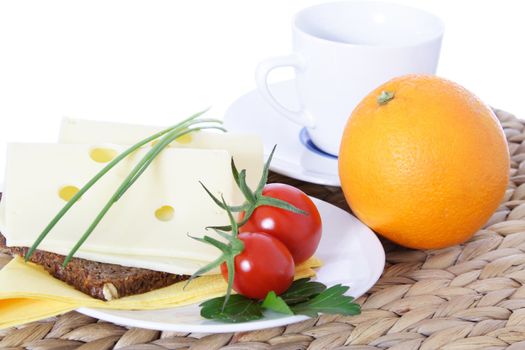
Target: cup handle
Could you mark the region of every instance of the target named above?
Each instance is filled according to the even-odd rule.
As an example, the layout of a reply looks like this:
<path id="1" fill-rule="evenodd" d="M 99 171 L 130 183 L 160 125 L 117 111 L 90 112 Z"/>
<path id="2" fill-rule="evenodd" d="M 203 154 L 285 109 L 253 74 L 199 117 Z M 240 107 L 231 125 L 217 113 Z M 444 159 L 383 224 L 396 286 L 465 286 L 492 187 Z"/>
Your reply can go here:
<path id="1" fill-rule="evenodd" d="M 273 69 L 281 67 L 292 67 L 299 71 L 305 70 L 305 63 L 301 56 L 297 54 L 291 54 L 291 55 L 272 58 L 267 59 L 263 61 L 257 66 L 255 75 L 257 87 L 268 104 L 274 108 L 277 112 L 286 117 L 293 122 L 309 128 L 315 128 L 315 123 L 313 117 L 309 114 L 305 112 L 303 108 L 297 111 L 291 110 L 279 102 L 270 91 L 267 78 L 269 74 Z"/>

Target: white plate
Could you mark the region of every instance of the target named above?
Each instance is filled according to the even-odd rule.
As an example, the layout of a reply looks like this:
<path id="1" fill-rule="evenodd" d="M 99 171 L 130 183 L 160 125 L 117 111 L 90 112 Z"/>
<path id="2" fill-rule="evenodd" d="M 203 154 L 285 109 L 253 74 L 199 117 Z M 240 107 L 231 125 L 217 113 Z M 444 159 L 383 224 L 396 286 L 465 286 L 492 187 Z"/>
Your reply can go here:
<path id="1" fill-rule="evenodd" d="M 375 284 L 383 271 L 385 260 L 385 253 L 381 244 L 376 236 L 370 229 L 349 213 L 326 202 L 312 198 L 320 211 L 323 224 L 323 235 L 316 255 L 325 263 L 318 271 L 316 280 L 330 286 L 340 283 L 351 287 L 348 294 L 357 298 L 362 295 Z M 161 330 L 185 332 L 214 333 L 248 331 L 285 325 L 305 320 L 307 316 L 285 316 L 275 313 L 267 313 L 263 319 L 249 322 L 233 324 L 212 321 L 201 318 L 198 305 L 190 305 L 183 307 L 159 310 L 137 311 L 93 309 L 83 308 L 76 311 L 84 314 L 107 321 L 127 326 Z"/>
<path id="2" fill-rule="evenodd" d="M 340 186 L 337 158 L 320 150 L 311 142 L 306 129 L 290 121 L 279 114 L 267 104 L 256 89 L 242 96 L 231 105 L 227 111 L 224 120 L 226 129 L 231 132 L 245 132 L 257 134 L 263 139 L 265 154 L 268 155 L 277 143 L 277 149 L 270 168 L 276 172 L 297 179 L 313 183 L 325 185 Z M 278 100 L 293 109 L 298 107 L 297 96 L 293 80 L 272 84 L 271 89 Z"/>

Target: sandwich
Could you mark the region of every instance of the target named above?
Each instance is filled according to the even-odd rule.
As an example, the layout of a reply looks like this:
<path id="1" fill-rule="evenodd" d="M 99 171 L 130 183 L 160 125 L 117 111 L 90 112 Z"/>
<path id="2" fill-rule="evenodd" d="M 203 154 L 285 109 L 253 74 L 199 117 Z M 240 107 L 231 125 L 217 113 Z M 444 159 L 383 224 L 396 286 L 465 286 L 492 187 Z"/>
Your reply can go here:
<path id="1" fill-rule="evenodd" d="M 205 184 L 214 195 L 234 205 L 242 204 L 243 198 L 231 175 L 231 162 L 232 156 L 240 168 L 246 169 L 248 185 L 255 187 L 263 167 L 262 142 L 255 136 L 202 131 L 189 133 L 174 141 L 157 156 L 150 165 L 114 205 L 69 262 L 63 267 L 65 257 L 110 197 L 130 172 L 155 145 L 155 141 L 141 147 L 122 160 L 85 193 L 54 227 L 31 256 L 30 261 L 42 266 L 54 277 L 97 299 L 110 300 L 143 293 L 186 280 L 196 271 L 217 258 L 218 251 L 193 239 L 204 235 L 208 226 L 228 225 L 228 215 L 212 201 L 200 184 Z M 38 144 L 16 143 L 8 145 L 5 191 L 0 202 L 0 251 L 24 257 L 39 235 L 53 218 L 92 177 L 131 145 L 162 130 L 156 127 L 72 119 L 64 119 L 61 128 L 59 142 L 55 144 Z"/>

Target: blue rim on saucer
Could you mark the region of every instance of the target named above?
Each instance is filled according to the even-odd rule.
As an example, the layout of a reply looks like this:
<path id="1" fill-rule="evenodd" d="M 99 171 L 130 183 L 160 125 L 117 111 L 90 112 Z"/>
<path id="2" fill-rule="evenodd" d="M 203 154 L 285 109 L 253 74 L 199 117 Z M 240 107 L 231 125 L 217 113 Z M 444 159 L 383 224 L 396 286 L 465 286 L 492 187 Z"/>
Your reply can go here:
<path id="1" fill-rule="evenodd" d="M 338 159 L 338 157 L 329 153 L 326 152 L 317 147 L 313 142 L 306 128 L 302 128 L 299 134 L 299 137 L 301 142 L 308 150 L 320 155 L 324 157 L 326 157 L 334 159 Z"/>

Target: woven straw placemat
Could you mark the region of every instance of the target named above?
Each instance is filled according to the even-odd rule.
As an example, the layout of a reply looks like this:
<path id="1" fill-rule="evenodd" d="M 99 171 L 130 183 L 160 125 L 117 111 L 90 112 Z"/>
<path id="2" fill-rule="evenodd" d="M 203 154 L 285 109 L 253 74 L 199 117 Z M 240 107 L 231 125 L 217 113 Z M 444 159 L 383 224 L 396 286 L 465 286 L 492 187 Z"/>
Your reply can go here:
<path id="1" fill-rule="evenodd" d="M 419 251 L 407 250 L 384 241 L 387 254 L 387 265 L 381 278 L 368 294 L 358 299 L 363 311 L 361 315 L 352 317 L 328 315 L 287 326 L 252 332 L 209 335 L 205 334 L 166 332 L 122 327 L 73 312 L 52 319 L 0 331 L 0 349 L 62 350 L 111 349 L 161 350 L 170 349 L 236 349 L 349 349 L 360 350 L 391 349 L 451 350 L 478 349 L 525 349 L 525 223 L 525 123 L 512 115 L 499 110 L 495 111 L 504 128 L 511 155 L 511 178 L 503 203 L 487 224 L 469 241 L 462 245 L 440 250 Z M 309 194 L 348 209 L 340 189 L 309 184 L 272 174 L 272 181 L 288 182 L 301 188 Z M 9 257 L 0 257 L 0 266 L 6 263 Z"/>

